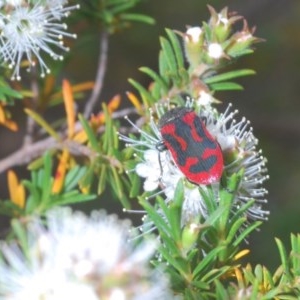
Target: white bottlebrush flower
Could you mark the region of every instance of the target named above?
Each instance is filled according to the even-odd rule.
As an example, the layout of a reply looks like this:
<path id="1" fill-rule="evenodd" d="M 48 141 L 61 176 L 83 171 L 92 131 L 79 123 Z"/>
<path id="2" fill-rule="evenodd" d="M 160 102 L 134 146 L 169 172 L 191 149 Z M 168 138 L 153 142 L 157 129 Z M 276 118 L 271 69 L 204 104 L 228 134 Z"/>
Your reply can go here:
<path id="1" fill-rule="evenodd" d="M 35 218 L 28 227 L 27 237 L 28 249 L 22 249 L 16 244 L 9 244 L 2 242 L 0 247 L 4 260 L 0 260 L 0 299 L 13 300 L 39 300 L 84 299 L 88 300 L 105 299 L 130 299 L 134 300 L 171 299 L 171 295 L 168 288 L 168 282 L 162 273 L 149 268 L 148 262 L 156 247 L 156 242 L 150 241 L 144 242 L 135 247 L 129 239 L 130 222 L 120 221 L 114 216 L 108 216 L 103 212 L 93 212 L 89 218 L 80 212 L 73 213 L 67 208 L 61 208 L 46 213 L 46 226 L 43 219 Z"/>
<path id="2" fill-rule="evenodd" d="M 217 118 L 212 114 L 204 112 L 203 116 L 206 118 L 206 125 L 211 134 L 215 136 L 222 149 L 225 160 L 225 168 L 228 175 L 231 175 L 243 169 L 244 173 L 235 198 L 235 203 L 237 207 L 253 198 L 255 200 L 255 204 L 247 210 L 247 217 L 254 220 L 266 220 L 269 212 L 262 209 L 262 205 L 268 203 L 265 198 L 268 193 L 266 189 L 262 185 L 269 177 L 267 173 L 266 162 L 266 158 L 262 156 L 262 151 L 256 149 L 258 141 L 253 134 L 253 129 L 249 126 L 250 122 L 243 118 L 238 122 L 233 118 L 239 111 L 231 111 L 231 103 L 222 115 L 221 113 Z"/>
<path id="3" fill-rule="evenodd" d="M 63 56 L 59 52 L 64 52 L 70 49 L 63 44 L 63 37 L 75 38 L 77 36 L 67 32 L 67 25 L 61 22 L 61 19 L 67 16 L 71 10 L 80 8 L 77 6 L 62 6 L 68 2 L 55 0 L 51 4 L 51 1 L 38 1 L 34 4 L 29 1 L 13 1 L 14 5 L 10 4 L 6 4 L 0 12 L 0 58 L 3 62 L 7 63 L 9 68 L 13 69 L 12 79 L 20 80 L 20 69 L 23 58 L 28 60 L 30 67 L 34 66 L 38 63 L 41 73 L 43 78 L 50 70 L 42 56 L 45 53 L 55 60 L 62 60 Z"/>
<path id="4" fill-rule="evenodd" d="M 257 140 L 254 136 L 248 122 L 243 118 L 239 123 L 233 119 L 237 112 L 230 112 L 231 104 L 224 113 L 219 115 L 217 111 L 210 106 L 201 108 L 201 117 L 206 120 L 206 127 L 208 131 L 216 140 L 219 144 L 223 153 L 224 163 L 224 169 L 228 177 L 229 176 L 243 169 L 244 174 L 235 197 L 234 205 L 238 207 L 254 198 L 255 204 L 246 211 L 248 217 L 252 219 L 260 219 L 265 220 L 269 212 L 262 209 L 262 204 L 267 202 L 265 198 L 267 191 L 261 186 L 268 177 L 265 165 L 266 159 L 261 156 L 261 151 L 256 151 Z M 154 194 L 164 193 L 166 198 L 167 203 L 173 199 L 176 186 L 179 180 L 185 177 L 176 165 L 169 150 L 161 151 L 158 146 L 162 139 L 159 129 L 152 117 L 150 125 L 153 135 L 140 130 L 131 122 L 141 134 L 141 139 L 138 141 L 120 134 L 120 138 L 136 150 L 141 161 L 136 165 L 135 170 L 139 176 L 145 178 L 144 185 L 144 191 L 151 192 L 159 188 Z M 189 182 L 186 178 L 184 186 L 184 200 L 182 210 L 182 223 L 183 225 L 191 221 L 200 216 L 207 217 L 206 205 L 199 190 L 199 185 Z M 223 183 L 217 182 L 212 184 L 213 190 L 218 190 L 218 186 Z M 208 185 L 201 185 L 202 191 L 206 189 Z"/>

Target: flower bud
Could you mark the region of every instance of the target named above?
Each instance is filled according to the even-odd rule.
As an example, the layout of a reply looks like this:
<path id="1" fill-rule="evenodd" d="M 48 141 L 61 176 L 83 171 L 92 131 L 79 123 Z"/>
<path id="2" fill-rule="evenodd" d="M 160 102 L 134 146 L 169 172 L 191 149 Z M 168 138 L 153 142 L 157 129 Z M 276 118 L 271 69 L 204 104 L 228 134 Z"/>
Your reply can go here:
<path id="1" fill-rule="evenodd" d="M 201 227 L 199 224 L 193 222 L 184 226 L 182 233 L 182 239 L 181 237 L 183 252 L 186 253 L 192 248 L 194 244 L 197 240 Z"/>
<path id="2" fill-rule="evenodd" d="M 237 32 L 230 38 L 230 42 L 229 45 L 226 50 L 229 56 L 234 57 L 242 55 L 246 52 L 251 51 L 251 48 L 252 44 L 253 44 L 264 40 L 253 36 L 254 30 L 255 32 L 255 27 L 254 27 L 250 29 L 245 19 L 244 21 L 244 25 L 242 31 Z"/>
<path id="3" fill-rule="evenodd" d="M 184 35 L 184 42 L 186 57 L 192 69 L 196 68 L 201 62 L 202 58 L 203 46 L 204 37 L 202 29 L 199 27 L 190 27 L 186 32 Z"/>
<path id="4" fill-rule="evenodd" d="M 228 8 L 226 7 L 221 10 L 220 13 L 217 13 L 214 8 L 208 5 L 208 8 L 211 14 L 211 17 L 208 24 L 211 29 L 212 33 L 212 36 L 218 41 L 222 43 L 223 42 L 227 39 L 230 33 L 232 28 L 232 24 L 233 24 L 238 20 L 242 18 L 243 17 L 235 15 L 235 13 L 231 13 L 231 16 L 228 12 Z"/>

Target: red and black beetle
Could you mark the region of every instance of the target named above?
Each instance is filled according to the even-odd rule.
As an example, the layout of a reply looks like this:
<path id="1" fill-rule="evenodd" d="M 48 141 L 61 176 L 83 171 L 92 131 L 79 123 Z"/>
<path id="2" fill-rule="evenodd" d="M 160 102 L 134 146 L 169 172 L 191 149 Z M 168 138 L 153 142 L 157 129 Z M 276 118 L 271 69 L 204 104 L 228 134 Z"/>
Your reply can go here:
<path id="1" fill-rule="evenodd" d="M 159 129 L 163 140 L 157 146 L 158 151 L 169 150 L 173 158 L 174 162 L 180 170 L 191 183 L 206 185 L 219 181 L 222 175 L 224 165 L 222 151 L 217 141 L 210 134 L 200 117 L 194 112 L 192 108 L 183 107 L 179 107 L 167 111 L 161 118 L 159 122 Z"/>

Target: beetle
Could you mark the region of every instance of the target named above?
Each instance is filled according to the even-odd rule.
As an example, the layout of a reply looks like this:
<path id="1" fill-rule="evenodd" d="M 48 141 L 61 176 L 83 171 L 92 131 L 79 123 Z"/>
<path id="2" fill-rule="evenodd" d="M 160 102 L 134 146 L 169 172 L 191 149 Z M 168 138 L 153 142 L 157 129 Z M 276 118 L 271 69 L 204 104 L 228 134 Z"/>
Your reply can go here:
<path id="1" fill-rule="evenodd" d="M 222 151 L 217 141 L 208 131 L 204 123 L 192 108 L 184 107 L 177 107 L 166 112 L 160 119 L 158 125 L 163 140 L 156 145 L 157 150 L 160 151 L 169 150 L 173 159 L 175 164 L 190 182 L 201 185 L 208 185 L 216 182 L 220 180 L 224 167 Z"/>

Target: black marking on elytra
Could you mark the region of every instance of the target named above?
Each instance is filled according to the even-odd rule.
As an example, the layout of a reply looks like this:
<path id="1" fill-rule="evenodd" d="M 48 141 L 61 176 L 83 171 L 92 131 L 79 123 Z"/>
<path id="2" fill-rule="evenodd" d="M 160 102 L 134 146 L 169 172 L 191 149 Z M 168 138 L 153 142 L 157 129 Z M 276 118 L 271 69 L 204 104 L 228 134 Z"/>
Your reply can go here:
<path id="1" fill-rule="evenodd" d="M 171 122 L 173 122 L 173 120 L 180 119 L 187 113 L 193 111 L 193 109 L 192 108 L 182 107 L 177 107 L 166 112 L 160 119 L 158 124 L 160 128 L 167 124 Z"/>
<path id="2" fill-rule="evenodd" d="M 189 171 L 192 173 L 197 174 L 201 172 L 209 172 L 210 169 L 216 164 L 217 160 L 217 159 L 216 155 L 212 155 L 205 159 L 201 159 L 195 164 L 190 166 L 190 167 Z"/>
<path id="3" fill-rule="evenodd" d="M 208 148 L 212 150 L 216 148 L 216 144 L 209 140 L 205 140 L 202 142 L 195 142 L 189 138 L 186 138 L 185 132 L 181 132 L 181 137 L 184 138 L 187 143 L 187 148 L 184 152 L 181 148 L 181 146 L 176 137 L 169 134 L 164 134 L 163 137 L 164 140 L 167 145 L 169 144 L 173 149 L 172 153 L 174 157 L 176 154 L 176 161 L 179 166 L 183 167 L 187 166 L 187 160 L 191 158 L 195 158 L 196 162 L 190 166 L 189 171 L 192 173 L 197 173 L 205 171 L 209 171 L 213 167 L 217 160 L 216 156 L 214 154 L 206 158 L 202 158 L 204 151 L 208 151 Z"/>
<path id="4" fill-rule="evenodd" d="M 184 168 L 187 168 L 189 159 L 194 159 L 193 164 L 189 166 L 189 172 L 194 174 L 202 172 L 207 172 L 214 166 L 217 161 L 216 155 L 210 152 L 217 148 L 217 143 L 208 137 L 207 136 L 204 125 L 198 117 L 193 119 L 193 124 L 187 124 L 182 118 L 187 112 L 187 110 L 178 109 L 175 113 L 175 118 L 173 111 L 164 118 L 161 123 L 163 126 L 170 122 L 172 123 L 175 129 L 174 134 L 163 133 L 162 136 L 164 141 L 168 148 L 172 153 L 178 165 Z M 193 138 L 191 134 L 193 128 L 195 129 L 198 141 Z M 187 145 L 181 145 L 183 140 Z M 207 158 L 203 158 L 204 154 L 206 154 Z M 186 146 L 186 149 L 182 148 Z"/>

